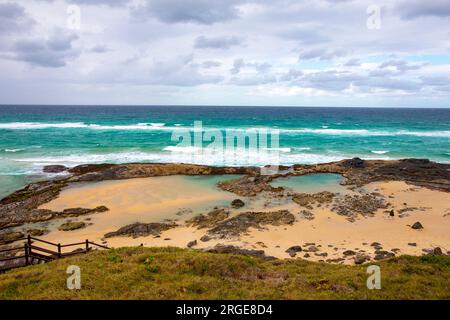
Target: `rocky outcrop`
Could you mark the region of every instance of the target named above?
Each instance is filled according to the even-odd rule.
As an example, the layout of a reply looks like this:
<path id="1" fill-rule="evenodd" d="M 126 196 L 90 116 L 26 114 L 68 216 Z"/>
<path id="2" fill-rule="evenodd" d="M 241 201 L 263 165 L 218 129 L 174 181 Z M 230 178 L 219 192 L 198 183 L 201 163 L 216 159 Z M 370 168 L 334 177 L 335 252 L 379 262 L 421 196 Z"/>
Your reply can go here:
<path id="1" fill-rule="evenodd" d="M 245 212 L 231 218 L 218 223 L 214 228 L 208 230 L 208 236 L 212 238 L 235 238 L 247 232 L 249 228 L 261 229 L 267 225 L 277 226 L 282 225 L 290 225 L 294 223 L 295 219 L 294 215 L 287 210 L 279 210 L 281 211 L 267 212 Z"/>
<path id="2" fill-rule="evenodd" d="M 159 236 L 163 231 L 168 230 L 177 226 L 176 224 L 158 223 L 133 223 L 135 224 L 128 225 L 121 228 L 114 232 L 110 232 L 104 235 L 105 238 L 108 238 L 122 236 L 129 236 L 133 238 L 143 237 L 151 235 L 155 236 Z"/>
<path id="3" fill-rule="evenodd" d="M 85 228 L 86 226 L 87 225 L 83 222 L 68 222 L 63 224 L 58 227 L 58 230 L 63 231 L 70 231 Z"/>
<path id="4" fill-rule="evenodd" d="M 21 232 L 4 232 L 0 233 L 0 245 L 4 245 L 7 244 L 12 243 L 23 238 L 24 236 L 25 235 Z"/>
<path id="5" fill-rule="evenodd" d="M 79 208 L 71 208 L 58 212 L 46 209 L 38 209 L 26 210 L 18 212 L 14 215 L 6 215 L 0 216 L 0 229 L 9 227 L 21 225 L 25 223 L 32 223 L 48 221 L 55 218 L 59 218 L 76 217 L 89 214 L 100 213 L 105 212 L 109 210 L 106 206 L 100 206 L 93 209 Z"/>
<path id="6" fill-rule="evenodd" d="M 311 205 L 318 204 L 323 204 L 330 203 L 332 202 L 334 197 L 335 197 L 335 194 L 330 192 L 324 191 L 325 192 L 321 192 L 313 194 L 309 194 L 303 193 L 295 194 L 292 198 L 293 201 L 301 206 L 305 206 L 306 207 L 311 208 Z"/>
<path id="7" fill-rule="evenodd" d="M 381 160 L 362 160 L 358 158 L 329 163 L 312 165 L 294 165 L 288 169 L 283 167 L 284 173 L 270 176 L 260 175 L 260 167 L 213 167 L 202 165 L 149 163 L 119 164 L 92 164 L 78 166 L 67 170 L 68 176 L 57 179 L 29 184 L 24 188 L 13 193 L 0 201 L 0 229 L 28 222 L 39 221 L 46 221 L 42 218 L 52 219 L 57 216 L 37 210 L 41 205 L 58 197 L 61 190 L 73 182 L 86 181 L 99 181 L 174 175 L 214 175 L 241 174 L 245 176 L 235 180 L 219 182 L 219 187 L 224 190 L 229 191 L 241 196 L 253 196 L 265 191 L 277 193 L 283 192 L 283 188 L 274 188 L 269 184 L 274 178 L 317 173 L 335 173 L 343 175 L 346 179 L 341 184 L 361 186 L 374 181 L 389 181 L 393 180 L 402 181 L 418 186 L 450 192 L 450 164 L 435 163 L 425 159 Z M 46 169 L 49 170 L 63 170 L 62 166 Z"/>
<path id="8" fill-rule="evenodd" d="M 284 189 L 281 187 L 274 187 L 270 185 L 270 181 L 274 178 L 270 176 L 245 176 L 240 178 L 221 182 L 218 183 L 218 187 L 223 190 L 231 192 L 236 194 L 240 196 L 255 196 L 260 193 L 264 191 L 277 192 L 282 192 Z"/>
<path id="9" fill-rule="evenodd" d="M 68 170 L 69 168 L 63 165 L 46 165 L 48 166 L 44 166 L 43 171 L 45 173 L 60 173 Z"/>
<path id="10" fill-rule="evenodd" d="M 371 193 L 372 194 L 354 195 L 345 195 L 344 197 L 335 199 L 332 209 L 332 211 L 340 215 L 345 216 L 352 222 L 359 214 L 363 216 L 371 216 L 375 214 L 377 210 L 382 209 L 386 209 L 388 205 L 385 200 L 382 196 L 377 194 Z"/>
<path id="11" fill-rule="evenodd" d="M 216 226 L 218 222 L 225 220 L 229 216 L 229 212 L 224 209 L 222 209 L 216 208 L 205 215 L 201 214 L 192 218 L 192 219 L 186 221 L 187 226 L 188 225 L 197 227 L 199 229 L 206 228 L 210 228 Z"/>

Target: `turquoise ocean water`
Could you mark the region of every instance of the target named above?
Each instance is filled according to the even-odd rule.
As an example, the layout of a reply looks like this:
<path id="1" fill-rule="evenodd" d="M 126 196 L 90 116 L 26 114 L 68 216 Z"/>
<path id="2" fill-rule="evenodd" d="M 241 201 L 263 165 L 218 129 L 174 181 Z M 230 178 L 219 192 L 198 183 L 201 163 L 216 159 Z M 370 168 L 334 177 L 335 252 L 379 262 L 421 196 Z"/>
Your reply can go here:
<path id="1" fill-rule="evenodd" d="M 172 134 L 192 128 L 194 121 L 201 121 L 205 132 L 215 132 L 219 130 L 225 134 L 225 130 L 270 129 L 279 129 L 279 144 L 277 148 L 277 159 L 282 164 L 327 162 L 356 156 L 368 159 L 394 159 L 410 157 L 425 158 L 441 162 L 450 162 L 450 109 L 335 108 L 247 107 L 139 106 L 12 106 L 2 105 L 0 109 L 0 198 L 28 182 L 48 177 L 42 173 L 42 166 L 50 164 L 63 164 L 70 166 L 86 163 L 155 162 L 187 162 L 217 165 L 257 165 L 266 164 L 267 158 L 248 156 L 253 152 L 249 146 L 247 158 L 240 155 L 229 157 L 226 152 L 221 156 L 215 155 L 199 157 L 197 148 L 177 146 L 179 140 L 171 141 Z"/>

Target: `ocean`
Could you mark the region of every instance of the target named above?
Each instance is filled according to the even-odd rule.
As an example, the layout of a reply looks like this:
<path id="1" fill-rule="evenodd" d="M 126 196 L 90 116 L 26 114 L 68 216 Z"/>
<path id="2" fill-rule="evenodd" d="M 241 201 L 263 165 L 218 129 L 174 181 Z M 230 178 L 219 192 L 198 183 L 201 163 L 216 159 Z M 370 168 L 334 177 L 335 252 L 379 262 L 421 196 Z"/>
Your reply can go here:
<path id="1" fill-rule="evenodd" d="M 450 162 L 450 109 L 300 107 L 236 107 L 176 106 L 47 106 L 1 105 L 0 110 L 0 198 L 32 181 L 48 178 L 42 171 L 43 165 L 60 164 L 71 166 L 87 163 L 161 162 L 180 162 L 203 163 L 213 165 L 262 165 L 268 159 L 257 157 L 233 157 L 232 162 L 227 155 L 199 157 L 197 148 L 178 145 L 178 140 L 172 139 L 172 134 L 192 128 L 194 121 L 201 121 L 204 131 L 248 130 L 279 130 L 279 143 L 276 149 L 279 163 L 287 165 L 297 163 L 307 164 L 328 162 L 353 157 L 368 159 L 426 158 L 440 162 Z"/>

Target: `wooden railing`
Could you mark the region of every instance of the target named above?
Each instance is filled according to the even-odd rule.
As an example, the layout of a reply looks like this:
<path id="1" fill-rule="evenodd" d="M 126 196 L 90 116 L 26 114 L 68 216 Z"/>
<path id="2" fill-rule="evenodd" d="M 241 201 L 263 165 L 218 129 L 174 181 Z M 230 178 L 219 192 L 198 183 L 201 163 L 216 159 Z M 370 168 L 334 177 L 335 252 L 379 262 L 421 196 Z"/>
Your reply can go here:
<path id="1" fill-rule="evenodd" d="M 3 262 L 16 261 L 16 263 L 10 263 L 3 267 L 0 265 L 0 270 L 4 271 L 13 268 L 25 266 L 39 263 L 43 263 L 58 259 L 89 252 L 95 247 L 103 249 L 109 249 L 108 247 L 88 240 L 82 242 L 67 244 L 55 243 L 30 236 L 18 240 L 26 240 L 22 248 L 20 247 L 0 250 L 0 253 L 13 252 L 17 253 L 23 249 L 23 255 L 16 255 L 4 258 L 0 258 L 0 263 Z M 79 248 L 70 252 L 63 253 L 63 248 L 75 247 L 78 246 Z M 50 246 L 51 249 L 36 245 L 36 242 Z"/>

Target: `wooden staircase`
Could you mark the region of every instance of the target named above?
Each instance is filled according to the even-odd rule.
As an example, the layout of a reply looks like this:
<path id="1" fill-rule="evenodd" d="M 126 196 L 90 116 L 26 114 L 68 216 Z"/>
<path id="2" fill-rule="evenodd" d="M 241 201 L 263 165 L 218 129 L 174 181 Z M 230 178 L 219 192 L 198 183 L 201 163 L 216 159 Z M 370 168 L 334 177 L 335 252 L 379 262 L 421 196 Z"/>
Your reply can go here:
<path id="1" fill-rule="evenodd" d="M 54 243 L 37 238 L 28 235 L 28 237 L 19 240 L 25 240 L 22 249 L 18 247 L 8 249 L 0 250 L 0 254 L 7 255 L 11 252 L 11 256 L 0 258 L 0 271 L 2 271 L 25 266 L 49 262 L 58 259 L 80 254 L 87 253 L 94 249 L 109 249 L 107 246 L 101 245 L 88 240 L 81 242 L 68 244 Z M 74 250 L 67 252 L 67 248 L 72 248 L 79 247 Z M 22 254 L 17 255 L 21 250 Z"/>

